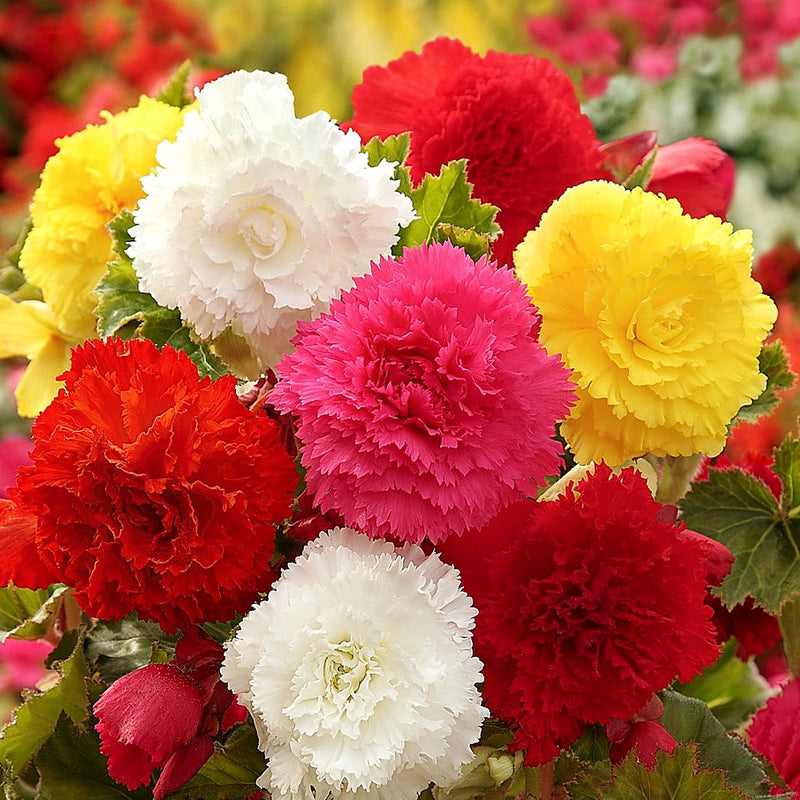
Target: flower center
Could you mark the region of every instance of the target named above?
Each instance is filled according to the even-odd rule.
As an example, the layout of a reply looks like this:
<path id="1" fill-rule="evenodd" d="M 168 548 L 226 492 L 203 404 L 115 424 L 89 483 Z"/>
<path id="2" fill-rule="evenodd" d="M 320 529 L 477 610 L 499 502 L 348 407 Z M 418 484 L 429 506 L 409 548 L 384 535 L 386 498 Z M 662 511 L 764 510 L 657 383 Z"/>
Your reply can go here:
<path id="1" fill-rule="evenodd" d="M 240 235 L 247 246 L 256 257 L 264 259 L 272 256 L 283 248 L 287 235 L 287 224 L 285 219 L 273 209 L 267 206 L 257 208 L 250 208 L 242 217 L 239 222 Z"/>
<path id="2" fill-rule="evenodd" d="M 365 658 L 361 647 L 351 642 L 345 642 L 335 647 L 333 651 L 324 657 L 322 667 L 323 674 L 326 687 L 325 692 L 328 697 L 338 694 L 340 702 L 348 703 L 358 691 L 362 683 L 367 677 L 371 659 L 369 655 Z"/>

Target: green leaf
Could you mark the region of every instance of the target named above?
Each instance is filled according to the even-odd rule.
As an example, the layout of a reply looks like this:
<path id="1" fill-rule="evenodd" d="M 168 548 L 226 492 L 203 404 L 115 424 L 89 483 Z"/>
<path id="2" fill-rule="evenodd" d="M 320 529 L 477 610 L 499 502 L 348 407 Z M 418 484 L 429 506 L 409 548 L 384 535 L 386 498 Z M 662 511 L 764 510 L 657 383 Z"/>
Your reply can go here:
<path id="1" fill-rule="evenodd" d="M 646 190 L 651 178 L 656 156 L 658 149 L 658 145 L 654 145 L 647 158 L 628 175 L 623 182 L 624 188 L 631 189 L 637 186 Z"/>
<path id="2" fill-rule="evenodd" d="M 727 643 L 720 658 L 700 675 L 690 682 L 676 687 L 680 693 L 703 701 L 720 723 L 728 730 L 736 729 L 746 721 L 765 701 L 770 693 L 768 685 L 758 673 L 752 662 L 744 662 L 736 656 L 737 643 L 732 640 Z"/>
<path id="3" fill-rule="evenodd" d="M 800 551 L 797 544 L 800 536 L 798 519 L 790 519 L 782 513 L 772 493 L 764 483 L 739 469 L 718 470 L 711 468 L 708 481 L 697 481 L 681 503 L 684 518 L 689 528 L 724 543 L 736 557 L 731 572 L 715 593 L 731 608 L 751 596 L 768 611 L 777 614 L 788 599 L 800 591 Z"/>
<path id="4" fill-rule="evenodd" d="M 390 136 L 385 139 L 374 137 L 363 147 L 363 151 L 367 154 L 369 166 L 375 167 L 383 160 L 390 162 L 395 162 L 400 166 L 404 165 L 410 149 L 410 136 L 407 132 L 394 136 Z"/>
<path id="5" fill-rule="evenodd" d="M 782 487 L 781 496 L 781 511 L 790 519 L 800 515 L 800 441 L 789 436 L 774 452 L 774 471 L 781 480 Z"/>
<path id="6" fill-rule="evenodd" d="M 763 416 L 771 412 L 780 400 L 779 392 L 791 387 L 794 383 L 796 376 L 789 367 L 786 352 L 781 342 L 773 342 L 764 345 L 759 356 L 759 371 L 767 377 L 767 385 L 760 395 L 749 404 L 741 408 L 731 423 L 731 428 L 740 422 L 754 422 Z"/>
<path id="7" fill-rule="evenodd" d="M 4 727 L 0 741 L 0 762 L 3 766 L 6 780 L 11 780 L 21 772 L 43 744 L 53 733 L 59 718 L 62 714 L 79 724 L 89 716 L 89 699 L 86 681 L 90 674 L 84 657 L 82 636 L 76 636 L 74 651 L 62 662 L 52 665 L 61 677 L 48 691 L 29 693 L 22 704 L 16 709 L 11 722 Z"/>
<path id="8" fill-rule="evenodd" d="M 571 747 L 572 752 L 582 761 L 589 762 L 607 761 L 609 757 L 609 743 L 602 725 L 594 725 L 587 728 L 581 736 Z"/>
<path id="9" fill-rule="evenodd" d="M 10 637 L 22 639 L 38 639 L 43 637 L 47 632 L 53 617 L 58 611 L 62 596 L 70 589 L 62 584 L 55 584 L 47 589 L 35 590 L 19 588 L 10 584 L 6 587 L 0 588 L 0 643 Z"/>
<path id="10" fill-rule="evenodd" d="M 87 635 L 85 648 L 87 660 L 106 682 L 110 683 L 123 675 L 151 663 L 155 650 L 162 650 L 172 655 L 178 639 L 177 635 L 165 635 L 159 626 L 151 622 L 144 622 L 131 618 L 127 618 L 114 623 L 99 620 Z"/>
<path id="11" fill-rule="evenodd" d="M 443 223 L 438 225 L 434 237 L 437 242 L 449 241 L 456 246 L 464 249 L 471 258 L 476 261 L 489 253 L 491 239 L 488 233 L 478 233 L 472 229 L 467 229 L 449 224 Z"/>
<path id="12" fill-rule="evenodd" d="M 100 752 L 100 740 L 92 727 L 75 725 L 66 715 L 61 715 L 53 735 L 42 746 L 36 758 L 36 765 L 40 775 L 39 800 L 152 800 L 152 793 L 147 789 L 129 790 L 109 777 L 106 758 Z"/>
<path id="13" fill-rule="evenodd" d="M 98 333 L 102 336 L 140 337 L 149 339 L 161 348 L 166 344 L 186 353 L 196 365 L 201 376 L 210 376 L 213 380 L 227 373 L 224 364 L 204 345 L 195 340 L 189 328 L 184 325 L 178 309 L 168 309 L 159 305 L 152 296 L 139 290 L 138 279 L 126 250 L 131 240 L 130 229 L 133 224 L 133 213 L 125 209 L 108 225 L 114 241 L 115 259 L 109 263 L 107 271 L 96 287 L 95 292 L 98 298 L 96 313 L 98 320 Z"/>
<path id="14" fill-rule="evenodd" d="M 156 95 L 156 99 L 164 103 L 181 109 L 192 103 L 194 99 L 186 92 L 186 87 L 191 66 L 191 62 L 187 59 L 171 76 L 166 86 Z"/>
<path id="15" fill-rule="evenodd" d="M 696 747 L 689 745 L 676 748 L 672 755 L 662 751 L 657 752 L 655 769 L 649 770 L 638 762 L 632 752 L 619 766 L 612 768 L 610 780 L 604 781 L 601 771 L 589 770 L 574 785 L 569 787 L 571 800 L 742 800 L 747 796 L 727 785 L 725 772 L 704 769 L 698 765 Z"/>
<path id="16" fill-rule="evenodd" d="M 258 749 L 256 733 L 251 723 L 244 723 L 235 727 L 222 746 L 218 745 L 211 757 L 195 776 L 182 788 L 168 797 L 172 800 L 245 800 L 256 791 L 255 782 L 266 768 L 265 755 Z"/>
<path id="17" fill-rule="evenodd" d="M 427 174 L 419 187 L 411 190 L 410 195 L 418 218 L 400 231 L 399 240 L 393 249 L 394 255 L 399 255 L 404 247 L 411 247 L 435 241 L 440 226 L 454 226 L 465 230 L 472 229 L 478 234 L 485 234 L 493 239 L 501 230 L 495 221 L 498 208 L 471 198 L 472 186 L 466 179 L 466 160 L 462 159 L 443 166 L 438 176 Z"/>
<path id="18" fill-rule="evenodd" d="M 742 740 L 729 734 L 724 727 L 713 715 L 705 703 L 699 700 L 668 690 L 663 695 L 664 711 L 660 719 L 661 724 L 679 743 L 697 743 L 697 756 L 700 764 L 711 769 L 724 770 L 728 775 L 728 784 L 739 788 L 749 796 L 768 795 L 768 782 L 765 773 L 758 760 L 748 749 Z"/>

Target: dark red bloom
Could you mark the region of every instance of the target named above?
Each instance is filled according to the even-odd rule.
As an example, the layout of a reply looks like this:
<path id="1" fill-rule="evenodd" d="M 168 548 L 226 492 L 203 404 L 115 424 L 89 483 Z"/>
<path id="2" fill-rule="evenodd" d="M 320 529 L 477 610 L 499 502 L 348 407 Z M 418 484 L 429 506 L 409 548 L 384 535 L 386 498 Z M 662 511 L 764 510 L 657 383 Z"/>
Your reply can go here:
<path id="1" fill-rule="evenodd" d="M 760 607 L 756 606 L 752 597 L 747 597 L 745 601 L 729 609 L 715 596 L 710 594 L 707 601 L 714 611 L 713 623 L 717 631 L 718 641 L 723 643 L 734 637 L 737 641 L 737 657 L 745 661 L 754 656 L 759 656 L 774 647 L 783 637 L 776 617 Z"/>
<path id="2" fill-rule="evenodd" d="M 101 739 L 101 752 L 108 756 L 108 770 L 112 778 L 132 789 L 149 783 L 153 769 L 163 769 L 152 794 L 158 800 L 180 788 L 202 767 L 213 751 L 212 737 L 224 729 L 223 721 L 228 710 L 236 705 L 234 696 L 218 676 L 224 651 L 220 645 L 195 628 L 190 628 L 176 647 L 175 659 L 169 663 L 149 665 L 122 676 L 106 690 L 94 706 L 93 711 L 98 720 L 96 727 Z"/>
<path id="3" fill-rule="evenodd" d="M 526 764 L 547 762 L 576 739 L 587 725 L 630 719 L 653 695 L 676 677 L 687 681 L 719 655 L 708 608 L 704 603 L 708 568 L 705 551 L 695 537 L 683 536 L 684 526 L 658 521 L 659 508 L 642 477 L 631 468 L 614 477 L 606 466 L 598 466 L 595 472 L 551 502 L 522 501 L 504 511 L 482 532 L 445 541 L 443 553 L 461 571 L 465 588 L 477 606 L 475 651 L 485 664 L 484 700 L 490 710 L 513 726 L 516 745 L 526 748 Z"/>
<path id="4" fill-rule="evenodd" d="M 363 80 L 352 92 L 354 115 L 349 126 L 359 132 L 363 140 L 411 131 L 411 147 L 408 162 L 413 180 L 419 182 L 427 172 L 437 174 L 441 166 L 455 159 L 468 158 L 467 172 L 477 197 L 500 208 L 497 220 L 505 233 L 493 245 L 493 258 L 509 266 L 514 248 L 538 222 L 542 214 L 568 187 L 602 176 L 600 146 L 589 118 L 582 114 L 570 78 L 547 60 L 533 56 L 490 51 L 482 58 L 457 41 L 439 37 L 423 47 L 421 54 L 409 52 L 384 67 L 373 66 L 364 71 Z"/>
<path id="5" fill-rule="evenodd" d="M 134 611 L 169 631 L 189 623 L 228 619 L 247 608 L 270 584 L 276 523 L 288 516 L 297 479 L 293 462 L 280 443 L 273 420 L 247 411 L 236 398 L 234 377 L 201 380 L 189 357 L 166 346 L 162 352 L 148 340 L 89 342 L 73 351 L 71 369 L 62 376 L 66 386 L 33 425 L 32 465 L 19 469 L 17 486 L 0 508 L 0 546 L 5 554 L 0 567 L 0 581 L 34 588 L 56 580 L 75 587 L 77 600 L 88 614 L 106 619 L 123 617 Z"/>

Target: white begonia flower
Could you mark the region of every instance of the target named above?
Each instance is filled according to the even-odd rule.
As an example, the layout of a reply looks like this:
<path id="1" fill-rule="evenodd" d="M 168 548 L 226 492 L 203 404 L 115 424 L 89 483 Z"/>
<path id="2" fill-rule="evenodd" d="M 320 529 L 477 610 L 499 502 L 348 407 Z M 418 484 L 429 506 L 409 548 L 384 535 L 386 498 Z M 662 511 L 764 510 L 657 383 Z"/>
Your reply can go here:
<path id="1" fill-rule="evenodd" d="M 482 680 L 480 661 L 472 655 L 472 631 L 476 610 L 460 586 L 458 571 L 412 544 L 399 548 L 345 528 L 336 528 L 308 544 L 299 558 L 282 573 L 266 600 L 253 607 L 226 648 L 221 677 L 252 713 L 269 766 L 257 783 L 275 798 L 369 800 L 413 800 L 432 782 L 443 787 L 458 779 L 463 765 L 473 760 L 470 745 L 478 740 L 482 722 L 488 716 L 475 685 Z"/>
<path id="2" fill-rule="evenodd" d="M 237 71 L 213 81 L 197 92 L 197 110 L 189 112 L 174 142 L 165 141 L 157 148 L 158 167 L 141 181 L 145 194 L 135 211 L 128 251 L 142 288 L 164 306 L 177 309 L 204 340 L 219 336 L 228 329 L 245 339 L 264 368 L 274 365 L 289 348 L 298 320 L 308 320 L 326 310 L 330 301 L 352 285 L 352 279 L 369 271 L 371 261 L 389 253 L 400 228 L 415 219 L 411 200 L 397 191 L 398 182 L 392 178 L 394 164 L 384 161 L 371 168 L 357 132 L 342 132 L 324 111 L 298 119 L 294 111 L 294 97 L 283 74 Z"/>

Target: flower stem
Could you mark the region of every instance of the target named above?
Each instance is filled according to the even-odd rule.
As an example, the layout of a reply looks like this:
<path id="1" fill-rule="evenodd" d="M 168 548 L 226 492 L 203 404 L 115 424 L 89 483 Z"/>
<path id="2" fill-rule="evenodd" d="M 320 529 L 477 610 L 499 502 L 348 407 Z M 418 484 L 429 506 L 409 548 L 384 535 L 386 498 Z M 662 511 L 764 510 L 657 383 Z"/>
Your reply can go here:
<path id="1" fill-rule="evenodd" d="M 551 761 L 539 767 L 540 788 L 539 795 L 539 800 L 552 800 L 554 783 L 554 761 Z"/>
<path id="2" fill-rule="evenodd" d="M 778 615 L 778 620 L 781 632 L 788 665 L 791 672 L 794 676 L 800 675 L 800 597 L 793 597 L 786 602 Z"/>
<path id="3" fill-rule="evenodd" d="M 695 476 L 704 457 L 701 453 L 685 457 L 681 456 L 668 456 L 659 460 L 661 464 L 661 474 L 656 499 L 660 504 L 676 504 L 685 495 L 689 488 L 692 480 Z"/>

